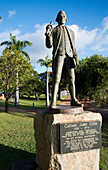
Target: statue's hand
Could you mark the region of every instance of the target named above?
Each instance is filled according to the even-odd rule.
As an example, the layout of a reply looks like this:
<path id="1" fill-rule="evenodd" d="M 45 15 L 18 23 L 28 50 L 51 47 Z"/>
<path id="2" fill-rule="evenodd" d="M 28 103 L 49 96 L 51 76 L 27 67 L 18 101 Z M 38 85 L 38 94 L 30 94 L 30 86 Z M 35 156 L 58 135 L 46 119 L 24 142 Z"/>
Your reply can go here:
<path id="1" fill-rule="evenodd" d="M 52 34 L 52 22 L 46 26 L 46 31 L 45 35 L 47 36 L 51 36 Z"/>

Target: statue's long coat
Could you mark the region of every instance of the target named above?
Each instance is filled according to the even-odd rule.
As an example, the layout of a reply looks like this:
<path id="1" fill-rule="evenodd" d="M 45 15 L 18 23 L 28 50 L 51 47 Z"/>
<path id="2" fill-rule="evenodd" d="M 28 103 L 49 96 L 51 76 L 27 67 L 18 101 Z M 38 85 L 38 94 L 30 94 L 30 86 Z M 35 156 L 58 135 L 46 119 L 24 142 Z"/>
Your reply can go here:
<path id="1" fill-rule="evenodd" d="M 60 52 L 59 48 L 62 34 L 60 26 L 55 26 L 57 27 L 53 28 L 52 32 L 52 36 L 48 37 L 47 35 L 46 38 L 46 44 L 47 48 L 51 48 L 53 45 L 53 59 L 55 58 L 58 53 L 59 50 Z M 65 25 L 65 27 L 67 31 L 70 42 L 72 53 L 73 54 L 69 57 L 73 57 L 74 55 L 75 60 L 78 60 L 77 52 L 75 48 L 75 39 L 74 32 L 67 27 Z M 65 49 L 61 49 L 62 54 L 63 52 L 63 50 Z"/>

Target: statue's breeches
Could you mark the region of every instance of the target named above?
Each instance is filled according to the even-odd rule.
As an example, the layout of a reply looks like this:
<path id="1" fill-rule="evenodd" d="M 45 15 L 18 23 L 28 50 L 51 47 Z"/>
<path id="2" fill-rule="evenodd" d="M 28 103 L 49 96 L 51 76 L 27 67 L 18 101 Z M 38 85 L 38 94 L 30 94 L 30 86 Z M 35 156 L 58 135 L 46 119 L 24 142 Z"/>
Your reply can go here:
<path id="1" fill-rule="evenodd" d="M 64 68 L 65 68 L 65 72 L 67 76 L 67 78 L 71 81 L 75 81 L 75 77 L 73 65 L 73 58 L 67 55 L 57 55 L 53 60 L 53 81 L 58 84 L 60 81 L 63 69 Z"/>

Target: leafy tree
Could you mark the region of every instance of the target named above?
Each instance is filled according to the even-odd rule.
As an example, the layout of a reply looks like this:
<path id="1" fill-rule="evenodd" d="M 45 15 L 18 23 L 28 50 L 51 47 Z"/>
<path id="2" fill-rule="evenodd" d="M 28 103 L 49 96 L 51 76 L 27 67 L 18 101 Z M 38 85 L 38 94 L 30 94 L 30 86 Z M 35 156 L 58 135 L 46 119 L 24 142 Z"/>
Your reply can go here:
<path id="1" fill-rule="evenodd" d="M 47 69 L 46 74 L 47 72 L 46 77 L 46 106 L 49 106 L 49 90 L 48 86 L 49 80 L 49 74 L 48 69 L 51 65 L 52 67 L 52 60 L 47 57 L 49 57 L 48 54 L 45 58 L 45 60 L 41 59 L 40 59 L 36 62 L 41 64 L 41 66 L 46 66 Z"/>
<path id="2" fill-rule="evenodd" d="M 0 44 L 0 46 L 7 45 L 7 46 L 10 50 L 13 45 L 18 52 L 18 54 L 22 54 L 23 55 L 28 59 L 30 59 L 29 56 L 29 54 L 25 51 L 23 51 L 23 48 L 27 47 L 25 46 L 30 46 L 33 44 L 31 42 L 27 41 L 21 41 L 16 39 L 16 36 L 13 36 L 10 32 L 10 41 L 5 41 Z M 19 96 L 18 81 L 18 71 L 16 74 L 16 91 L 15 95 L 16 93 L 15 98 L 15 105 L 17 105 L 18 107 L 19 103 Z"/>
<path id="3" fill-rule="evenodd" d="M 34 70 L 32 75 L 30 72 L 30 76 L 29 74 L 27 82 L 24 88 L 22 89 L 21 90 L 22 93 L 28 96 L 29 99 L 31 95 L 35 95 L 35 99 L 38 100 L 40 95 L 43 93 L 45 93 L 45 83 L 41 81 L 37 72 L 35 71 Z"/>
<path id="4" fill-rule="evenodd" d="M 87 96 L 94 99 L 99 103 L 102 103 L 102 101 L 108 100 L 108 57 L 103 57 L 100 55 L 94 54 L 96 55 L 93 55 L 89 58 L 88 56 L 87 58 L 82 60 L 79 65 L 76 71 L 76 80 L 77 92 L 79 96 Z"/>
<path id="5" fill-rule="evenodd" d="M 5 112 L 8 112 L 8 101 L 11 96 L 12 95 L 14 94 L 16 89 L 15 87 L 17 75 L 17 72 L 19 76 L 18 77 L 17 82 L 20 88 L 23 86 L 25 86 L 27 77 L 30 71 L 31 73 L 32 71 L 32 66 L 28 59 L 25 59 L 23 55 L 21 55 L 19 51 L 11 44 L 11 48 L 8 48 L 8 47 L 3 51 L 3 55 L 1 56 L 0 57 L 0 90 L 3 90 L 5 94 L 6 99 L 5 104 Z"/>

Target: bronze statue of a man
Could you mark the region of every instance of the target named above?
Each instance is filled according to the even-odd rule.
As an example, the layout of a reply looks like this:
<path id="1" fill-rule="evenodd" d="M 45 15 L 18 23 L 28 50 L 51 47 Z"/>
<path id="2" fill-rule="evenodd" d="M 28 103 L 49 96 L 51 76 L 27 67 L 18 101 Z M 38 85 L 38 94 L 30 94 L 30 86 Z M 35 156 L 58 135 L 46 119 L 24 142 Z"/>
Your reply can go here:
<path id="1" fill-rule="evenodd" d="M 78 58 L 77 52 L 75 48 L 75 39 L 74 32 L 67 27 L 66 28 L 65 24 L 67 20 L 66 15 L 64 11 L 60 11 L 57 16 L 56 20 L 58 23 L 58 25 L 54 28 L 52 28 L 52 21 L 46 28 L 46 34 L 45 32 L 46 38 L 46 46 L 47 48 L 51 48 L 53 45 L 53 59 L 52 64 L 53 76 L 53 80 L 52 99 L 51 106 L 52 108 L 56 107 L 56 101 L 59 85 L 61 78 L 61 77 L 63 70 L 65 70 L 66 76 L 69 86 L 69 90 L 71 97 L 71 106 L 82 106 L 78 101 L 76 98 L 75 89 L 75 75 L 74 70 L 77 64 L 79 59 Z"/>

